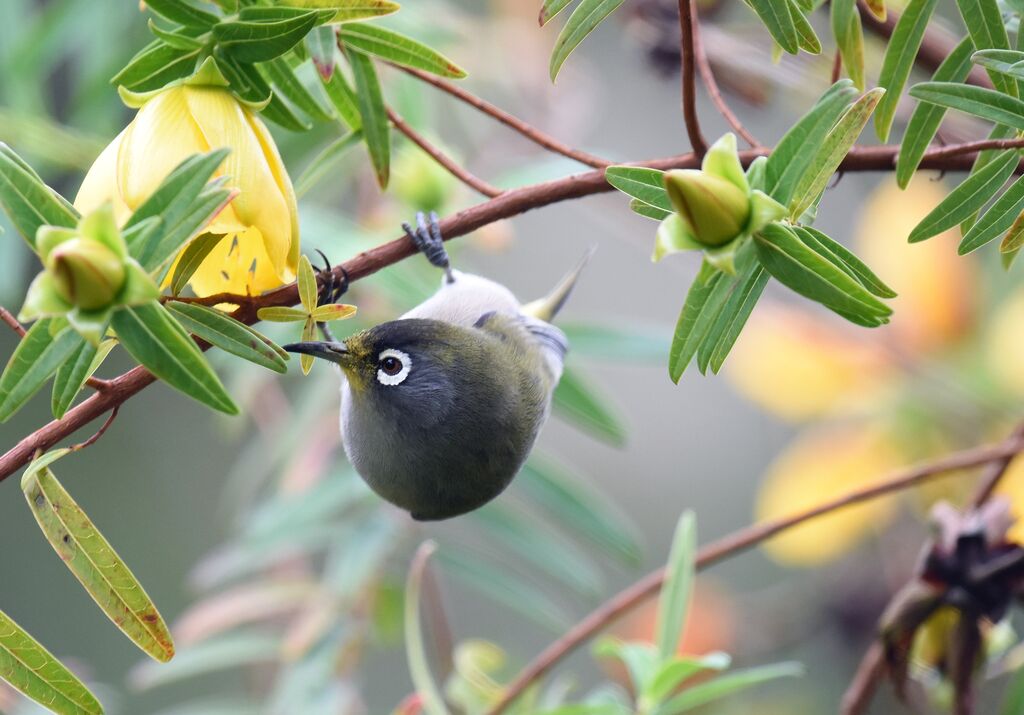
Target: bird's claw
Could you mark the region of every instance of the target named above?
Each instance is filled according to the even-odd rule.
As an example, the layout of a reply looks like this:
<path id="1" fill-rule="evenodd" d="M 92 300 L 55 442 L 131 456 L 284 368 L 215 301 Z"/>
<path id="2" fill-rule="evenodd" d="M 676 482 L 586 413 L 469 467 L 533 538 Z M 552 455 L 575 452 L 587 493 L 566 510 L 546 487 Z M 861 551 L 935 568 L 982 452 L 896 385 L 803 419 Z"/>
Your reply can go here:
<path id="1" fill-rule="evenodd" d="M 402 223 L 402 227 L 406 234 L 413 242 L 419 251 L 423 253 L 431 264 L 443 270 L 449 283 L 455 281 L 441 231 L 437 214 L 432 211 L 428 215 L 418 211 L 416 218 L 417 225 L 415 229 L 407 222 Z"/>
<path id="2" fill-rule="evenodd" d="M 335 304 L 347 291 L 350 284 L 349 275 L 343 266 L 339 266 L 341 274 L 340 282 L 334 274 L 333 268 L 324 253 L 318 249 L 314 249 L 320 256 L 324 262 L 324 267 L 315 269 L 319 279 L 320 287 L 318 293 L 318 305 Z M 317 325 L 327 341 L 337 342 L 329 328 L 325 322 L 318 322 Z"/>

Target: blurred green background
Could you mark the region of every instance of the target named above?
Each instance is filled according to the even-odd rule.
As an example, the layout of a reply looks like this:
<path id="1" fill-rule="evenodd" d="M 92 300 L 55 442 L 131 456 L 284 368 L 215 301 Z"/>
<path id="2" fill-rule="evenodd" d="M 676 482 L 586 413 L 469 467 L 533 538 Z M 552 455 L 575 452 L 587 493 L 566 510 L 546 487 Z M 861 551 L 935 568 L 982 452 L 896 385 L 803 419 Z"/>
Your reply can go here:
<path id="1" fill-rule="evenodd" d="M 879 351 L 853 366 L 843 361 L 860 337 L 815 310 L 769 324 L 754 348 L 740 340 L 736 379 L 687 376 L 672 386 L 665 365 L 671 330 L 697 263 L 681 256 L 652 266 L 653 225 L 630 213 L 622 196 L 609 194 L 539 210 L 490 227 L 451 247 L 457 264 L 503 282 L 524 299 L 540 295 L 592 244 L 600 248 L 564 315 L 574 326 L 600 326 L 620 335 L 577 345 L 575 364 L 615 417 L 598 438 L 566 420 L 551 420 L 539 448 L 612 506 L 635 531 L 643 556 L 630 566 L 591 546 L 569 546 L 560 568 L 600 577 L 590 594 L 578 594 L 498 537 L 480 550 L 480 561 L 511 573 L 558 610 L 545 622 L 515 593 L 485 593 L 486 574 L 461 580 L 439 573 L 454 639 L 485 638 L 507 650 L 511 673 L 570 623 L 665 559 L 676 518 L 685 507 L 696 510 L 702 543 L 751 521 L 765 468 L 800 433 L 827 419 L 839 430 L 870 423 L 904 440 L 894 463 L 866 462 L 881 469 L 993 436 L 1015 409 L 998 367 L 985 366 L 993 336 L 979 309 L 956 323 L 938 288 L 905 282 L 925 307 L 906 305 L 918 326 L 936 314 L 932 344 L 910 346 L 899 326 L 868 338 Z M 339 480 L 343 455 L 331 439 L 336 422 L 337 378 L 321 365 L 306 379 L 262 375 L 234 360 L 216 364 L 248 416 L 224 420 L 158 384 L 130 401 L 99 444 L 59 465 L 64 483 L 126 560 L 172 624 L 217 590 L 241 549 L 251 555 L 244 583 L 330 580 L 359 572 L 361 553 L 382 571 L 374 580 L 372 628 L 357 638 L 330 631 L 340 612 L 304 601 L 296 612 L 274 612 L 235 643 L 235 654 L 197 664 L 201 676 L 145 688 L 156 668 L 135 669 L 142 657 L 91 603 L 41 539 L 14 477 L 0 486 L 0 606 L 60 657 L 78 665 L 113 713 L 152 713 L 199 700 L 204 706 L 174 712 L 245 713 L 259 701 L 271 712 L 388 712 L 412 689 L 399 639 L 389 621 L 413 545 L 428 536 L 459 545 L 494 527 L 471 518 L 441 525 L 415 525 L 360 494 L 360 508 L 327 516 L 333 532 L 311 532 L 288 545 L 288 521 L 257 538 L 249 526 L 283 497 Z M 443 49 L 471 73 L 463 85 L 570 144 L 622 162 L 683 152 L 688 149 L 680 113 L 673 1 L 635 0 L 584 44 L 552 86 L 546 62 L 556 31 L 536 27 L 537 2 L 408 2 L 388 24 Z M 921 504 L 910 504 L 899 521 L 877 523 L 843 542 L 843 557 L 812 570 L 779 564 L 758 551 L 715 568 L 701 583 L 686 647 L 696 652 L 727 649 L 744 665 L 794 658 L 807 663 L 808 677 L 775 684 L 714 711 L 799 714 L 833 711 L 890 589 L 906 577 L 924 532 Z M 6 0 L 0 4 L 0 137 L 28 159 L 55 188 L 72 197 L 88 164 L 131 117 L 107 81 L 148 39 L 145 15 L 133 4 L 110 0 Z M 300 203 L 304 251 L 320 248 L 335 262 L 392 238 L 435 188 L 447 213 L 478 201 L 432 169 L 415 149 L 397 137 L 395 180 L 388 196 L 380 196 L 363 152 L 351 151 Z M 740 3 L 704 7 L 706 47 L 736 112 L 762 141 L 771 145 L 827 85 L 830 59 L 801 56 L 772 67 L 767 38 Z M 399 72 L 383 68 L 386 95 L 406 118 L 487 180 L 510 187 L 584 170 L 566 159 L 551 159 L 510 131 Z M 822 229 L 846 243 L 872 238 L 900 243 L 896 226 L 926 211 L 936 186 L 902 200 L 874 196 L 882 176 L 850 175 L 825 197 Z M 429 292 L 438 276 L 415 258 L 359 283 L 350 295 L 366 321 L 393 318 Z M 0 237 L 0 304 L 16 310 L 37 267 L 23 243 L 10 230 Z M 970 275 L 937 259 L 935 272 L 946 270 L 985 306 L 999 306 L 1011 285 L 986 258 Z M 273 129 L 293 179 L 341 129 L 326 125 L 300 137 Z M 283 632 L 299 639 L 302 616 L 331 656 L 328 669 L 296 673 L 307 660 L 280 656 Z M 45 396 L 0 428 L 3 450 L 49 419 Z M 858 462 L 843 468 L 844 453 L 823 451 L 818 462 L 823 494 L 833 473 L 856 474 L 836 489 L 881 475 Z M 871 404 L 849 407 L 841 392 L 866 370 L 890 380 Z M 535 515 L 535 494 L 519 483 L 504 498 L 526 522 L 558 523 L 557 515 Z M 566 666 L 584 685 L 621 674 L 596 668 L 585 650 Z M 699 109 L 710 139 L 728 129 L 703 93 Z M 651 627 L 649 611 L 617 627 L 621 634 L 641 638 Z M 198 629 L 229 629 L 230 614 L 208 614 Z M 774 352 L 789 349 L 806 351 L 809 372 Z M 22 702 L 0 694 L 0 711 L 30 712 Z M 117 352 L 100 374 L 110 377 L 129 363 Z M 813 403 L 806 411 L 770 409 L 791 399 Z M 0 356 L 11 353 L 15 336 L 0 331 Z M 869 76 L 877 72 L 879 47 L 869 43 Z M 777 303 L 796 303 L 773 286 L 768 295 Z M 354 600 L 333 607 L 357 611 L 367 605 Z M 333 684 L 332 697 L 308 695 Z M 878 271 L 902 293 L 900 279 Z"/>

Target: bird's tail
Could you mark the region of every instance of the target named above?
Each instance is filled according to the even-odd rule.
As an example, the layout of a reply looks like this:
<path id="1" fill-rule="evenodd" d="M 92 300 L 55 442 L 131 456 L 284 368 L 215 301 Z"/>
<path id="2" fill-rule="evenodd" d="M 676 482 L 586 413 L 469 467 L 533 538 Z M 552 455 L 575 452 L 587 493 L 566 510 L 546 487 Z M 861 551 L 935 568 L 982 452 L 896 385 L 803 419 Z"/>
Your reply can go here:
<path id="1" fill-rule="evenodd" d="M 522 306 L 521 312 L 547 322 L 551 322 L 568 299 L 581 273 L 596 250 L 596 246 L 592 246 L 585 253 L 578 263 L 555 287 L 547 296 L 529 303 Z"/>

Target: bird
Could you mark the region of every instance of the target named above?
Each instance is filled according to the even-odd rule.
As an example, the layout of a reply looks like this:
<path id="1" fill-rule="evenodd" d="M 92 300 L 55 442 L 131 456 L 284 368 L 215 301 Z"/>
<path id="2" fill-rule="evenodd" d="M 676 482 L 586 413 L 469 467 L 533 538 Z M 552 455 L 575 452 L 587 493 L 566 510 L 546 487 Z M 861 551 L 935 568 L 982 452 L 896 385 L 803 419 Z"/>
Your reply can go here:
<path id="1" fill-rule="evenodd" d="M 550 323 L 568 298 L 593 249 L 542 299 L 523 305 L 504 284 L 451 268 L 436 214 L 417 214 L 417 228 L 402 224 L 407 235 L 432 264 L 444 270 L 441 286 L 435 294 L 397 319 L 376 325 L 338 342 L 322 325 L 325 340 L 294 343 L 282 346 L 290 352 L 311 355 L 334 364 L 342 373 L 340 423 L 343 445 L 351 464 L 372 490 L 419 521 L 445 520 L 476 510 L 502 493 L 524 465 L 550 412 L 552 396 L 562 374 L 568 343 L 565 333 Z"/>

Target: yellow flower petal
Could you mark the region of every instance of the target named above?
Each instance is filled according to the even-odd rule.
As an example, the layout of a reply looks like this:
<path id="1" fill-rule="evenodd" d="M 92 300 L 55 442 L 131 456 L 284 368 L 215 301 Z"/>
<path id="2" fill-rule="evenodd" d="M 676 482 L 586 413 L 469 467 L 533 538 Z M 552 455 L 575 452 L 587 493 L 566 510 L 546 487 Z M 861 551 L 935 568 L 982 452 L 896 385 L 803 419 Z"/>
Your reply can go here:
<path id="1" fill-rule="evenodd" d="M 1011 462 L 996 491 L 997 494 L 1007 497 L 1010 502 L 1011 512 L 1015 520 L 1014 524 L 1008 532 L 1008 540 L 1024 546 L 1024 457 L 1019 456 Z"/>
<path id="2" fill-rule="evenodd" d="M 269 168 L 286 202 L 291 222 L 290 248 L 287 257 L 286 266 L 291 273 L 285 280 L 293 280 L 298 266 L 300 251 L 300 236 L 298 218 L 297 201 L 293 186 L 277 147 L 265 125 L 256 114 L 243 107 L 243 112 L 253 132 L 259 141 Z"/>
<path id="3" fill-rule="evenodd" d="M 769 411 L 791 420 L 804 420 L 834 409 L 849 409 L 873 402 L 892 376 L 893 365 L 879 345 L 825 321 L 818 321 L 813 315 L 777 306 L 766 306 L 755 313 L 739 338 L 727 364 L 727 376 L 741 393 Z"/>
<path id="4" fill-rule="evenodd" d="M 899 451 L 881 432 L 865 427 L 846 427 L 805 433 L 789 446 L 774 462 L 765 476 L 757 499 L 756 514 L 759 521 L 793 515 L 878 481 L 903 462 Z M 783 563 L 794 566 L 812 567 L 839 557 L 887 522 L 893 513 L 896 503 L 894 497 L 884 497 L 843 509 L 796 527 L 767 542 L 765 547 L 770 556 Z"/>
<path id="5" fill-rule="evenodd" d="M 280 286 L 281 282 L 264 248 L 265 242 L 258 228 L 251 228 L 244 232 L 227 236 L 217 244 L 191 278 L 190 283 L 197 295 L 203 296 L 226 292 L 242 295 L 254 295 Z"/>
<path id="6" fill-rule="evenodd" d="M 219 171 L 228 176 L 230 185 L 239 189 L 240 193 L 232 202 L 232 209 L 242 224 L 258 229 L 265 245 L 260 260 L 269 260 L 279 284 L 295 274 L 288 267 L 288 258 L 292 242 L 292 211 L 278 185 L 265 157 L 263 147 L 246 118 L 244 109 L 230 94 L 222 89 L 207 87 L 184 87 L 185 98 L 191 115 L 209 147 L 229 146 L 232 150 Z M 258 252 L 252 251 L 250 255 L 256 256 Z"/>
<path id="7" fill-rule="evenodd" d="M 83 215 L 91 213 L 108 201 L 112 203 L 116 222 L 120 225 L 130 216 L 131 210 L 124 202 L 119 189 L 117 175 L 117 163 L 119 150 L 128 129 L 126 128 L 103 150 L 88 171 L 74 201 L 74 206 Z"/>
<path id="8" fill-rule="evenodd" d="M 956 249 L 959 240 L 958 231 L 951 230 L 921 243 L 907 244 L 907 237 L 915 225 L 947 195 L 941 182 L 915 181 L 903 192 L 891 178 L 882 184 L 863 205 L 855 239 L 861 256 L 899 295 L 892 302 L 894 313 L 891 324 L 878 329 L 884 335 L 893 335 L 904 349 L 916 352 L 929 352 L 949 346 L 965 335 L 972 327 L 976 307 L 971 297 L 977 294 L 977 266 L 973 256 L 958 257 Z"/>

